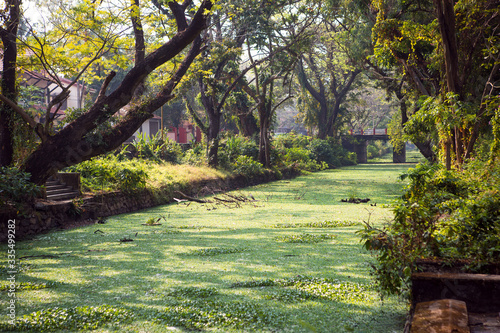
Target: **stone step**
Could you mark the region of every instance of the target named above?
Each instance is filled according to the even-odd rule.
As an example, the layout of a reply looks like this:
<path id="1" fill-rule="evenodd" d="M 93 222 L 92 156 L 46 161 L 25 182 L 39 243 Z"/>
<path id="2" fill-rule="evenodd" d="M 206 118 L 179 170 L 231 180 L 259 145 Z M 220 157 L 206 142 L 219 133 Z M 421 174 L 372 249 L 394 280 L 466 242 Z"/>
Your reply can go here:
<path id="1" fill-rule="evenodd" d="M 54 184 L 52 185 L 46 185 L 45 187 L 47 191 L 56 190 L 60 189 L 67 188 L 67 186 L 63 184 Z"/>
<path id="2" fill-rule="evenodd" d="M 49 179 L 46 183 L 45 187 L 46 191 L 46 199 L 52 201 L 56 201 L 69 200 L 79 196 L 79 192 L 74 190 L 71 186 L 67 186 L 67 185 L 57 180 L 53 179 Z"/>
<path id="3" fill-rule="evenodd" d="M 69 187 L 64 186 L 60 187 L 52 189 L 47 189 L 46 194 L 47 192 L 47 196 L 52 195 L 67 193 L 74 192 L 74 190 L 70 187 Z"/>
<path id="4" fill-rule="evenodd" d="M 56 201 L 69 200 L 75 198 L 79 196 L 79 194 L 77 191 L 73 191 L 71 192 L 67 192 L 56 194 L 47 194 L 47 200 Z"/>

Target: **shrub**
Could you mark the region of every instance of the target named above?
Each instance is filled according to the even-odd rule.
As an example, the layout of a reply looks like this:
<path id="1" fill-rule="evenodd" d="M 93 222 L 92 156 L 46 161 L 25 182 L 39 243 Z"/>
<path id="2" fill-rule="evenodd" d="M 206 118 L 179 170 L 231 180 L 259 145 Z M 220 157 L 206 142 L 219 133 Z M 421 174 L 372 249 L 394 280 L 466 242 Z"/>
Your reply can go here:
<path id="1" fill-rule="evenodd" d="M 257 144 L 252 139 L 248 138 L 238 135 L 227 134 L 226 137 L 221 140 L 218 158 L 219 158 L 219 163 L 221 167 L 230 170 L 232 169 L 232 166 L 240 156 L 245 156 L 257 161 L 259 150 Z"/>
<path id="2" fill-rule="evenodd" d="M 298 147 L 305 148 L 309 144 L 312 139 L 311 137 L 295 133 L 294 131 L 289 133 L 277 136 L 274 140 L 274 144 L 276 148 L 282 150 L 287 148 L 291 148 Z"/>
<path id="3" fill-rule="evenodd" d="M 82 183 L 85 188 L 92 191 L 101 190 L 120 190 L 128 192 L 145 187 L 148 176 L 144 170 L 145 165 L 137 161 L 119 161 L 118 158 L 112 155 L 108 155 L 104 157 L 98 157 L 64 169 L 70 172 L 79 172 L 82 178 Z"/>
<path id="4" fill-rule="evenodd" d="M 301 170 L 310 171 L 317 171 L 326 169 L 329 166 L 324 162 L 318 162 L 311 158 L 311 154 L 309 150 L 300 147 L 288 148 L 283 159 L 285 166 L 291 166 Z"/>
<path id="5" fill-rule="evenodd" d="M 182 164 L 186 164 L 194 166 L 202 166 L 207 164 L 204 146 L 200 144 L 195 144 L 192 148 L 187 150 L 184 154 L 181 162 Z"/>
<path id="6" fill-rule="evenodd" d="M 394 221 L 383 229 L 376 229 L 368 223 L 361 232 L 365 247 L 370 250 L 376 250 L 377 262 L 373 267 L 378 284 L 384 293 L 400 293 L 406 291 L 409 286 L 411 273 L 417 269 L 416 260 L 420 258 L 439 258 L 446 261 L 466 258 L 471 264 L 469 268 L 481 272 L 481 267 L 494 263 L 500 263 L 500 219 L 499 166 L 494 167 L 497 172 L 487 168 L 477 166 L 461 171 L 449 171 L 438 165 L 421 164 L 404 175 L 401 179 L 409 179 L 409 184 L 405 189 L 403 195 L 394 207 Z M 479 174 L 476 170 L 486 170 Z"/>
<path id="7" fill-rule="evenodd" d="M 4 322 L 0 323 L 0 329 L 3 331 L 16 331 L 25 332 L 30 331 L 34 332 L 65 331 L 93 331 L 108 323 L 130 322 L 135 318 L 131 311 L 121 308 L 114 308 L 108 305 L 102 305 L 97 307 L 87 306 L 68 308 L 48 308 L 28 314 L 11 322 Z"/>
<path id="8" fill-rule="evenodd" d="M 391 147 L 386 143 L 382 141 L 378 140 L 377 141 L 373 141 L 368 143 L 367 150 L 367 158 L 370 159 L 381 157 L 391 151 Z"/>
<path id="9" fill-rule="evenodd" d="M 296 162 L 294 166 L 310 171 L 324 170 L 326 167 L 333 168 L 345 165 L 352 165 L 356 164 L 356 154 L 345 151 L 336 138 L 329 138 L 324 140 L 302 135 L 298 135 L 290 132 L 289 134 L 281 135 L 276 138 L 274 142 L 274 151 L 272 157 L 273 163 L 282 166 L 288 166 L 293 165 L 294 157 Z M 304 150 L 308 150 L 308 156 L 306 159 Z M 300 150 L 289 151 L 294 149 Z"/>
<path id="10" fill-rule="evenodd" d="M 236 161 L 232 164 L 232 171 L 237 174 L 245 175 L 249 176 L 254 175 L 259 175 L 264 173 L 265 169 L 262 164 L 256 161 L 252 158 L 248 156 L 243 155 L 237 157 Z"/>
<path id="11" fill-rule="evenodd" d="M 349 161 L 348 160 L 347 153 L 342 147 L 339 143 L 334 141 L 333 138 L 330 138 L 326 140 L 317 139 L 313 139 L 307 147 L 307 149 L 311 152 L 312 156 L 318 163 L 323 162 L 327 163 L 330 168 L 339 167 L 343 165 L 349 165 L 352 163 L 348 162 L 346 164 L 345 160 Z"/>
<path id="12" fill-rule="evenodd" d="M 31 175 L 16 168 L 4 167 L 0 167 L 0 204 L 3 205 L 9 202 L 17 208 L 21 207 L 23 204 L 32 202 L 35 198 L 41 194 L 41 187 L 40 187 L 29 181 Z"/>
<path id="13" fill-rule="evenodd" d="M 162 139 L 161 132 L 158 132 L 157 134 L 151 137 L 141 133 L 133 143 L 125 148 L 131 152 L 132 156 L 144 159 L 152 160 L 157 162 L 164 161 L 172 163 L 179 163 L 182 156 L 182 148 L 179 144 L 168 139 Z"/>
<path id="14" fill-rule="evenodd" d="M 118 180 L 118 185 L 120 190 L 127 192 L 129 192 L 135 189 L 144 188 L 146 183 L 146 180 L 148 176 L 145 171 L 138 169 L 134 169 L 124 168 L 116 171 L 115 176 Z"/>

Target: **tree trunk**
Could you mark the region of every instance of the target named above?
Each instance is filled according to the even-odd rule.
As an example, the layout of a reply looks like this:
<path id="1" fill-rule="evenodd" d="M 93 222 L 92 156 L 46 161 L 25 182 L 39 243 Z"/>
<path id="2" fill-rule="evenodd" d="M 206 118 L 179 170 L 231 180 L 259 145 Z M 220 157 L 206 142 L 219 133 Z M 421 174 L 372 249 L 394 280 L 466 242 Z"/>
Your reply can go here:
<path id="1" fill-rule="evenodd" d="M 461 85 L 459 81 L 458 54 L 458 48 L 456 36 L 454 5 L 454 1 L 450 0 L 434 0 L 443 47 L 444 52 L 447 88 L 447 91 L 457 94 L 461 100 Z M 451 145 L 453 145 L 456 157 L 456 162 L 460 165 L 463 161 L 463 139 L 459 129 L 456 126 L 453 130 L 454 140 L 446 143 L 446 168 L 451 170 Z"/>
<path id="2" fill-rule="evenodd" d="M 18 91 L 16 83 L 17 51 L 17 35 L 20 17 L 20 10 L 21 0 L 6 0 L 6 8 L 8 8 L 8 17 L 5 29 L 0 28 L 0 36 L 3 43 L 3 69 L 1 79 L 1 93 L 12 101 L 16 102 L 18 97 Z M 9 106 L 4 103 L 0 103 L 0 166 L 8 166 L 13 162 L 14 152 L 14 142 L 13 138 L 14 134 L 14 122 L 13 120 L 16 116 Z"/>
<path id="3" fill-rule="evenodd" d="M 317 96 L 321 99 L 317 101 L 320 103 L 320 108 L 318 116 L 318 131 L 317 138 L 325 140 L 329 135 L 328 124 L 329 115 L 326 97 L 324 96 Z"/>
<path id="4" fill-rule="evenodd" d="M 271 166 L 270 155 L 270 146 L 269 127 L 267 118 L 264 122 L 261 118 L 260 130 L 259 147 L 259 162 L 264 165 L 263 166 L 267 168 Z"/>
<path id="5" fill-rule="evenodd" d="M 254 136 L 259 130 L 259 125 L 258 127 L 257 121 L 254 115 L 250 112 L 242 112 L 237 115 L 239 123 L 238 127 L 241 132 L 241 134 L 245 137 L 249 138 Z"/>
<path id="6" fill-rule="evenodd" d="M 432 148 L 432 145 L 430 141 L 418 142 L 420 141 L 414 141 L 413 144 L 418 148 L 421 153 L 428 161 L 432 163 L 436 163 L 437 161 L 437 157 Z"/>
<path id="7" fill-rule="evenodd" d="M 460 95 L 461 85 L 459 81 L 458 54 L 458 48 L 457 44 L 455 24 L 454 1 L 450 0 L 433 0 L 436 8 L 440 32 L 442 39 L 445 60 L 446 72 L 446 79 L 448 91 L 456 93 Z"/>
<path id="8" fill-rule="evenodd" d="M 207 144 L 208 154 L 207 152 L 208 165 L 214 168 L 218 167 L 218 153 L 220 138 L 219 140 L 221 114 L 215 110 L 212 109 L 209 115 L 209 122 L 207 140 Z"/>

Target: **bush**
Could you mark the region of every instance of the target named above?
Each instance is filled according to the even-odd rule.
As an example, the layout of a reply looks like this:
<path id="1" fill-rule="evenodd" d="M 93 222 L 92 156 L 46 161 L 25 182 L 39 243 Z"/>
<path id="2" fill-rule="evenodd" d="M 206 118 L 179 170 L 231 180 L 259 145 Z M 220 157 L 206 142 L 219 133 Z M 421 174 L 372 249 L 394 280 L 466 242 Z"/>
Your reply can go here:
<path id="1" fill-rule="evenodd" d="M 391 151 L 391 147 L 386 143 L 382 141 L 378 140 L 377 141 L 369 142 L 368 146 L 367 147 L 367 158 L 370 159 L 381 157 L 390 152 Z"/>
<path id="2" fill-rule="evenodd" d="M 298 169 L 312 172 L 317 171 L 323 170 L 328 168 L 328 164 L 323 161 L 317 161 L 313 159 L 310 151 L 304 148 L 291 148 L 287 150 L 284 159 L 286 166 L 291 166 Z"/>
<path id="3" fill-rule="evenodd" d="M 445 229 L 450 240 L 450 250 L 457 250 L 457 256 L 468 258 L 473 258 L 473 262 L 479 269 L 481 264 L 496 262 L 500 261 L 500 191 L 497 189 L 490 189 L 486 191 L 482 191 L 472 198 L 457 201 L 457 208 L 453 216 L 453 220 Z"/>
<path id="4" fill-rule="evenodd" d="M 328 138 L 327 140 L 313 139 L 307 147 L 307 149 L 311 152 L 312 156 L 318 163 L 323 162 L 327 163 L 329 168 L 334 168 L 339 167 L 345 165 L 349 165 L 356 164 L 356 156 L 354 152 L 354 159 L 348 155 L 353 153 L 346 152 L 338 142 L 336 142 L 334 138 Z"/>
<path id="5" fill-rule="evenodd" d="M 274 142 L 274 148 L 272 156 L 272 163 L 279 166 L 295 166 L 310 171 L 322 170 L 326 168 L 333 168 L 345 165 L 351 165 L 356 164 L 356 154 L 347 152 L 343 149 L 340 143 L 334 138 L 329 138 L 325 140 L 314 138 L 307 136 L 290 133 L 289 134 L 281 135 L 276 138 Z"/>
<path id="6" fill-rule="evenodd" d="M 133 143 L 125 148 L 125 150 L 129 150 L 133 157 L 137 157 L 142 159 L 146 159 L 158 162 L 164 161 L 172 163 L 179 163 L 182 156 L 182 149 L 179 144 L 168 139 L 162 139 L 160 131 L 155 136 L 151 137 L 141 133 Z"/>
<path id="7" fill-rule="evenodd" d="M 203 166 L 207 164 L 205 152 L 205 148 L 202 144 L 197 144 L 192 147 L 192 148 L 187 150 L 183 155 L 181 163 L 184 164 L 195 166 Z"/>
<path id="8" fill-rule="evenodd" d="M 277 149 L 283 150 L 289 148 L 295 148 L 299 147 L 302 148 L 306 148 L 309 143 L 311 142 L 312 138 L 308 136 L 306 136 L 292 132 L 277 136 L 274 140 L 274 144 Z"/>
<path id="9" fill-rule="evenodd" d="M 4 205 L 8 202 L 10 202 L 17 206 L 18 205 L 31 202 L 42 193 L 42 188 L 30 182 L 30 174 L 22 171 L 16 168 L 0 167 L 0 204 Z"/>
<path id="10" fill-rule="evenodd" d="M 231 170 L 233 165 L 240 156 L 245 156 L 257 161 L 259 151 L 258 146 L 252 139 L 248 138 L 238 135 L 227 134 L 226 137 L 221 140 L 220 144 L 218 157 L 220 166 L 225 169 Z"/>
<path id="11" fill-rule="evenodd" d="M 35 198 L 41 194 L 42 188 L 29 181 L 31 175 L 16 168 L 2 167 L 0 169 L 0 204 L 3 205 L 9 203 L 13 204 L 16 208 L 20 208 L 24 204 L 31 203 Z"/>
<path id="12" fill-rule="evenodd" d="M 452 261 L 466 259 L 470 262 L 469 268 L 473 271 L 481 272 L 481 268 L 490 264 L 500 264 L 500 202 L 499 183 L 500 167 L 488 168 L 476 164 L 463 171 L 449 171 L 438 165 L 421 164 L 401 177 L 410 181 L 403 194 L 394 207 L 394 221 L 383 229 L 377 229 L 367 223 L 361 232 L 366 249 L 376 251 L 377 263 L 373 266 L 375 275 L 381 291 L 390 294 L 408 291 L 411 274 L 417 269 L 416 260 L 422 258 L 438 258 L 445 261 Z M 477 170 L 484 170 L 478 174 Z"/>
<path id="13" fill-rule="evenodd" d="M 262 164 L 256 161 L 252 158 L 248 156 L 243 155 L 237 157 L 236 161 L 232 164 L 232 171 L 237 174 L 245 175 L 249 176 L 254 175 L 259 175 L 264 173 L 265 169 Z"/>
<path id="14" fill-rule="evenodd" d="M 128 192 L 145 187 L 148 176 L 145 170 L 146 166 L 137 161 L 119 161 L 118 158 L 112 155 L 95 158 L 64 169 L 69 172 L 79 172 L 82 178 L 82 183 L 85 188 L 92 191 L 103 190 L 120 190 Z"/>

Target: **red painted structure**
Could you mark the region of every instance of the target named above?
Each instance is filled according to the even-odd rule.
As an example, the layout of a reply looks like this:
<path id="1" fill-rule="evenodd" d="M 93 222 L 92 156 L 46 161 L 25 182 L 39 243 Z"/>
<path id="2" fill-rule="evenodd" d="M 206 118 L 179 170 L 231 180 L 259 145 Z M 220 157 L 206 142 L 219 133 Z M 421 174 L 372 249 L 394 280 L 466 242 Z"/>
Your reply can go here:
<path id="1" fill-rule="evenodd" d="M 189 143 L 193 140 L 196 142 L 201 142 L 202 136 L 201 129 L 189 123 L 186 122 L 179 127 L 172 127 L 174 126 L 169 127 L 169 133 L 173 134 L 174 141 L 178 143 L 185 144 Z"/>

